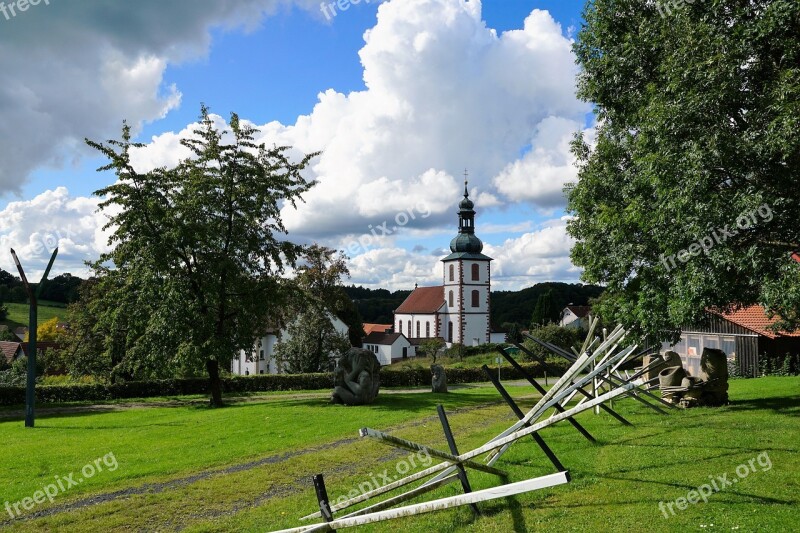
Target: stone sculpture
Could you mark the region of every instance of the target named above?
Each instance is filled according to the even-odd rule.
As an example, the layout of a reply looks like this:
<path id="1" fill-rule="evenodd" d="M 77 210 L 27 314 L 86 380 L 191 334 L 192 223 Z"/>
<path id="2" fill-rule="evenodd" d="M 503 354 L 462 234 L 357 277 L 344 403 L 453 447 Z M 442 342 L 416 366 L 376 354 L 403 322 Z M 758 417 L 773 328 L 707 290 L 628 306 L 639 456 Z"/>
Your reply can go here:
<path id="1" fill-rule="evenodd" d="M 352 348 L 338 359 L 334 377 L 334 390 L 331 397 L 331 403 L 350 405 L 363 405 L 372 403 L 378 395 L 380 383 L 380 364 L 373 352 L 360 348 Z"/>
<path id="2" fill-rule="evenodd" d="M 445 371 L 443 365 L 431 365 L 432 381 L 432 393 L 448 393 L 447 385 L 447 381 Z"/>

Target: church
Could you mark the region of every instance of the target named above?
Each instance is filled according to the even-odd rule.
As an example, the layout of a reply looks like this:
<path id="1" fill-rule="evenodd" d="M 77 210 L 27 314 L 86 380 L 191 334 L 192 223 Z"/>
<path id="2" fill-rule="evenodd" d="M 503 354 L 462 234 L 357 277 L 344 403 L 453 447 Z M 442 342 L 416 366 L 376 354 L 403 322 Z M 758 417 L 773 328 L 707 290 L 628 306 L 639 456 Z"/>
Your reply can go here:
<path id="1" fill-rule="evenodd" d="M 490 321 L 491 258 L 482 253 L 483 243 L 475 234 L 475 216 L 474 203 L 470 200 L 466 180 L 464 197 L 459 204 L 459 220 L 458 233 L 450 243 L 450 255 L 442 259 L 443 267 L 443 285 L 428 287 L 417 287 L 394 312 L 394 332 L 403 334 L 415 345 L 426 339 L 439 337 L 444 339 L 448 347 L 458 343 L 469 346 L 493 342 Z"/>

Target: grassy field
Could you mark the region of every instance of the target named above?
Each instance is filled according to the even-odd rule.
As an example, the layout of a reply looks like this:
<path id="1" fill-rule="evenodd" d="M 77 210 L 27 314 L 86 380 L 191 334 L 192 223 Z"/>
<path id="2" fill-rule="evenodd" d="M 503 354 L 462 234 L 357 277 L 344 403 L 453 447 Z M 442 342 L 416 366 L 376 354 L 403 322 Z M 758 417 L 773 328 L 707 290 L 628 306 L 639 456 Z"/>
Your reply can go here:
<path id="1" fill-rule="evenodd" d="M 11 330 L 20 326 L 28 327 L 29 315 L 29 307 L 27 303 L 23 304 L 17 303 L 6 303 L 5 305 L 8 309 L 8 314 L 6 320 L 0 322 L 0 324 L 8 325 Z M 45 301 L 41 301 L 38 306 L 37 323 L 41 324 L 54 317 L 58 317 L 63 320 L 66 316 L 66 309 L 64 305 Z"/>
<path id="2" fill-rule="evenodd" d="M 461 450 L 480 445 L 513 422 L 508 409 L 489 386 L 477 385 L 454 388 L 449 395 L 383 392 L 375 405 L 349 408 L 326 404 L 324 392 L 269 395 L 213 411 L 197 403 L 163 406 L 156 402 L 104 406 L 103 411 L 86 408 L 39 418 L 35 430 L 25 430 L 19 416 L 10 420 L 11 410 L 0 411 L 0 438 L 4 444 L 0 470 L 1 502 L 16 502 L 60 478 L 83 478 L 82 467 L 93 463 L 94 475 L 12 520 L 6 511 L 0 525 L 12 531 L 76 530 L 266 531 L 299 525 L 297 518 L 316 509 L 310 475 L 324 472 L 332 501 L 386 471 L 395 474 L 407 454 L 357 437 L 358 428 L 367 426 L 443 449 L 447 448 L 434 412 L 438 401 L 445 406 Z M 605 415 L 581 414 L 579 418 L 599 442 L 590 444 L 564 423 L 547 429 L 541 433 L 572 474 L 571 484 L 480 505 L 483 516 L 475 517 L 465 508 L 369 526 L 364 531 L 698 531 L 702 530 L 795 531 L 800 517 L 800 378 L 763 378 L 731 382 L 731 404 L 722 408 L 699 408 L 661 416 L 627 399 L 613 404 L 635 424 L 625 428 Z M 532 441 L 517 443 L 499 463 L 513 482 L 553 472 L 552 468 Z M 725 475 L 737 481 L 702 501 L 665 518 L 658 504 L 672 502 L 714 478 Z M 508 389 L 526 408 L 537 400 L 529 387 L 513 386 Z M 469 473 L 475 490 L 496 484 L 489 475 Z M 753 459 L 754 470 L 738 480 L 737 468 Z M 457 493 L 453 484 L 434 493 L 439 498 Z"/>

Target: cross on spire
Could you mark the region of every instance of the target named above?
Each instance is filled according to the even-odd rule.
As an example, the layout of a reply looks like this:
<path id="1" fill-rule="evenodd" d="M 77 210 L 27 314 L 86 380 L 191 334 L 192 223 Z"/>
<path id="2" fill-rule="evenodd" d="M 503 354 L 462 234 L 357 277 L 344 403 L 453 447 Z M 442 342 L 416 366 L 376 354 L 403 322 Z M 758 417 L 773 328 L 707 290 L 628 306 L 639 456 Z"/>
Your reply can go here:
<path id="1" fill-rule="evenodd" d="M 464 178 L 465 190 L 465 196 L 468 196 L 468 175 L 469 177 L 468 169 L 465 169 L 464 174 L 465 180 Z"/>

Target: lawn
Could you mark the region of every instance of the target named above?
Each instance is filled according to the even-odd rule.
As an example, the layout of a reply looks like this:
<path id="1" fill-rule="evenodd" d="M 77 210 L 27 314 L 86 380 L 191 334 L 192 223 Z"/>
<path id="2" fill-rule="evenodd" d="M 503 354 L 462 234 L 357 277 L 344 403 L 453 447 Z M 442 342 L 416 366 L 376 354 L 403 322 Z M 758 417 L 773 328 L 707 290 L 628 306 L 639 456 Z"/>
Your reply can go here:
<path id="1" fill-rule="evenodd" d="M 0 324 L 7 324 L 12 331 L 15 327 L 23 326 L 27 327 L 29 323 L 29 306 L 27 303 L 23 304 L 19 303 L 7 303 L 3 304 L 8 308 L 8 314 L 6 320 L 0 322 Z M 65 320 L 67 310 L 64 305 L 45 301 L 40 301 L 38 307 L 37 321 L 39 325 L 54 317 L 58 317 Z"/>
<path id="2" fill-rule="evenodd" d="M 84 411 L 37 419 L 37 428 L 26 431 L 20 419 L 0 421 L 0 437 L 5 447 L 0 471 L 1 501 L 16 502 L 41 488 L 92 463 L 104 470 L 11 521 L 7 513 L 0 524 L 14 531 L 66 530 L 265 531 L 298 525 L 298 517 L 316 510 L 310 475 L 323 472 L 332 501 L 387 469 L 391 474 L 408 454 L 357 437 L 358 428 L 367 426 L 444 449 L 446 445 L 434 412 L 438 401 L 446 407 L 461 450 L 481 444 L 513 422 L 508 409 L 488 385 L 456 387 L 447 396 L 424 393 L 382 393 L 376 405 L 350 408 L 327 405 L 324 393 L 286 394 L 255 398 L 216 411 L 194 404 L 163 407 L 154 402 L 107 412 Z M 571 484 L 480 505 L 483 516 L 475 518 L 468 507 L 369 526 L 364 531 L 620 531 L 631 530 L 668 531 L 700 530 L 793 531 L 800 517 L 800 378 L 775 378 L 731 381 L 731 404 L 722 408 L 699 408 L 661 416 L 627 399 L 613 405 L 635 424 L 624 428 L 607 416 L 584 413 L 578 417 L 599 441 L 591 445 L 565 423 L 547 429 L 541 433 L 572 474 Z M 497 464 L 508 471 L 511 482 L 553 472 L 532 441 L 522 441 Z M 736 468 L 754 459 L 754 471 L 702 501 L 665 517 L 658 503 L 671 503 L 720 475 L 737 479 Z M 529 387 L 508 387 L 525 408 L 537 399 Z M 491 486 L 496 482 L 489 475 L 469 473 L 474 490 Z M 458 493 L 453 484 L 434 493 L 437 498 Z M 94 461 L 112 454 L 116 468 Z"/>

